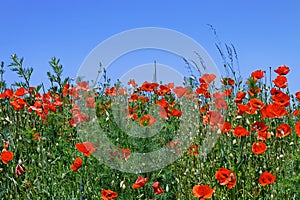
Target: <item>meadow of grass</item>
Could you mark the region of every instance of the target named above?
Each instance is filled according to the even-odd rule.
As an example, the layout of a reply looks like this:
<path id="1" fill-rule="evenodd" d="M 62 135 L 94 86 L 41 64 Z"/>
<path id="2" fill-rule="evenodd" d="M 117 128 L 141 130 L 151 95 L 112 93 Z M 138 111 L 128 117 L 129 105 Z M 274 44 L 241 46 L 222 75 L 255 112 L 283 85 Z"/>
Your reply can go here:
<path id="1" fill-rule="evenodd" d="M 69 78 L 62 78 L 63 68 L 55 57 L 50 62 L 53 71 L 47 73 L 51 86 L 48 90 L 42 84 L 35 87 L 30 86 L 30 79 L 33 69 L 24 67 L 23 60 L 13 55 L 12 62 L 8 67 L 20 76 L 20 81 L 8 87 L 3 79 L 5 64 L 1 64 L 0 79 L 0 150 L 1 154 L 0 169 L 0 199 L 122 199 L 126 200 L 151 199 L 179 200 L 202 199 L 300 199 L 300 189 L 300 92 L 290 93 L 288 86 L 287 74 L 291 73 L 289 67 L 283 65 L 267 72 L 262 69 L 256 70 L 242 81 L 233 77 L 223 77 L 221 90 L 213 90 L 216 77 L 212 74 L 203 74 L 195 79 L 187 77 L 185 87 L 175 86 L 171 83 L 160 84 L 146 82 L 139 87 L 133 80 L 124 86 L 119 83 L 110 84 L 107 77 L 93 88 L 85 81 L 73 81 Z M 95 156 L 100 150 L 107 160 L 117 161 L 122 164 L 128 162 L 134 152 L 151 152 L 165 146 L 183 154 L 181 157 L 169 165 L 157 170 L 139 173 L 130 173 L 109 167 Z M 125 132 L 113 114 L 113 98 L 122 98 L 129 101 L 125 110 L 126 118 L 147 132 L 161 120 L 165 125 L 159 133 L 147 138 L 137 138 Z M 196 127 L 195 136 L 188 148 L 182 148 L 180 141 L 172 140 L 183 125 L 181 99 L 191 99 L 197 106 L 194 111 L 199 117 L 199 124 L 191 124 Z M 119 147 L 116 151 L 104 151 L 102 142 L 84 140 L 85 131 L 94 131 L 90 129 L 77 129 L 81 127 L 89 127 L 96 121 L 112 143 Z M 159 108 L 158 115 L 152 114 L 150 108 L 156 104 Z M 210 142 L 214 143 L 203 157 L 204 150 Z M 94 110 L 97 116 L 89 116 L 89 110 Z M 216 133 L 217 137 L 210 138 L 210 132 Z M 271 75 L 276 77 L 270 81 L 268 79 Z M 130 87 L 131 91 L 124 87 Z"/>

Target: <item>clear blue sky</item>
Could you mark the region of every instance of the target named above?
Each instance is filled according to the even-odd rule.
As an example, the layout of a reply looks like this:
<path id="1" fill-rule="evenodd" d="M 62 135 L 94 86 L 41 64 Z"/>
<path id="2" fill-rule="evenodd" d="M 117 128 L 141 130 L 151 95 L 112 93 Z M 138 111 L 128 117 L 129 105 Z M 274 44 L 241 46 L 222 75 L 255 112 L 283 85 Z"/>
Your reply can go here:
<path id="1" fill-rule="evenodd" d="M 83 1 L 75 0 L 52 0 L 46 1 L 30 0 L 22 1 L 11 0 L 0 2 L 0 57 L 6 64 L 10 64 L 10 55 L 14 53 L 21 57 L 25 57 L 25 66 L 32 66 L 34 69 L 32 85 L 46 81 L 46 72 L 50 70 L 48 62 L 53 56 L 60 58 L 64 67 L 64 76 L 75 77 L 80 65 L 91 50 L 104 40 L 113 35 L 129 29 L 143 27 L 162 27 L 172 29 L 185 34 L 194 39 L 204 47 L 218 66 L 222 69 L 222 60 L 215 46 L 216 41 L 214 36 L 207 24 L 213 25 L 217 31 L 220 40 L 224 43 L 233 43 L 238 53 L 241 72 L 244 78 L 249 75 L 251 71 L 258 69 L 268 70 L 271 65 L 274 69 L 283 64 L 290 67 L 291 71 L 288 77 L 291 91 L 295 92 L 300 90 L 299 84 L 300 66 L 300 3 L 296 0 L 281 1 L 277 0 L 212 0 L 202 1 L 198 0 L 184 1 L 155 0 L 149 1 L 133 0 L 129 1 L 113 0 L 108 1 L 92 0 Z M 10 81 L 16 80 L 17 76 L 8 72 L 4 78 Z"/>

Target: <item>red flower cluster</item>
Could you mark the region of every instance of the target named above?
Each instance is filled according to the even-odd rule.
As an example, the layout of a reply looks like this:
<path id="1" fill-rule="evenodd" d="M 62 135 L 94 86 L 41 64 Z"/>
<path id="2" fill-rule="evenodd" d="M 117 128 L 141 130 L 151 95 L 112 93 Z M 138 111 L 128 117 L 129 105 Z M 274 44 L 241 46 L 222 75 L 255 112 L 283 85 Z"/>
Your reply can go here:
<path id="1" fill-rule="evenodd" d="M 123 160 L 121 161 L 125 161 L 129 159 L 131 152 L 129 149 L 123 148 L 118 147 L 115 151 L 109 151 L 109 156 L 112 158 L 117 158 Z"/>
<path id="2" fill-rule="evenodd" d="M 238 137 L 246 136 L 250 136 L 250 132 L 245 129 L 245 128 L 241 126 L 237 126 L 234 130 L 233 134 Z"/>
<path id="3" fill-rule="evenodd" d="M 288 67 L 284 65 L 281 66 L 274 70 L 278 75 L 273 81 L 274 84 L 279 88 L 286 88 L 287 86 L 287 78 L 284 76 L 288 74 L 290 70 L 289 67 Z"/>
<path id="4" fill-rule="evenodd" d="M 12 160 L 14 156 L 13 152 L 9 151 L 5 149 L 3 149 L 0 155 L 1 159 L 4 164 L 8 164 L 8 162 Z"/>
<path id="5" fill-rule="evenodd" d="M 258 121 L 253 123 L 251 128 L 252 130 L 253 131 L 257 133 L 257 138 L 258 140 L 262 140 L 266 141 L 267 139 L 271 137 L 271 133 L 268 132 L 269 126 L 266 126 L 264 122 L 260 121 Z"/>
<path id="6" fill-rule="evenodd" d="M 158 185 L 161 184 L 157 181 L 153 183 L 152 188 L 154 189 L 154 193 L 157 195 L 162 194 L 164 192 L 163 189 Z"/>
<path id="7" fill-rule="evenodd" d="M 8 148 L 9 147 L 8 142 L 4 141 L 3 144 L 4 142 L 3 147 L 4 147 L 1 153 L 0 152 L 0 157 L 2 161 L 4 164 L 8 164 L 8 162 L 12 160 L 14 156 L 13 152 L 9 151 Z"/>
<path id="8" fill-rule="evenodd" d="M 208 185 L 195 185 L 193 188 L 193 193 L 194 197 L 201 199 L 199 200 L 204 200 L 212 197 L 213 193 L 215 192 L 216 188 L 211 189 Z"/>
<path id="9" fill-rule="evenodd" d="M 210 92 L 208 90 L 210 84 L 215 80 L 216 76 L 213 74 L 203 74 L 201 78 L 199 78 L 200 85 L 199 86 L 196 90 L 196 93 L 205 97 L 206 98 L 210 98 L 211 96 Z"/>
<path id="10" fill-rule="evenodd" d="M 114 191 L 110 190 L 102 189 L 102 191 L 101 196 L 103 200 L 112 200 L 117 198 L 118 197 L 118 193 Z"/>
<path id="11" fill-rule="evenodd" d="M 138 177 L 134 184 L 132 184 L 132 189 L 136 189 L 144 187 L 147 182 L 148 182 L 148 178 L 144 178 L 140 176 L 138 176 Z M 158 195 L 163 193 L 164 192 L 162 188 L 160 187 L 160 183 L 157 181 L 152 184 L 153 191 L 154 189 L 154 194 Z"/>
<path id="12" fill-rule="evenodd" d="M 191 145 L 189 148 L 189 154 L 192 156 L 197 156 L 199 152 L 198 151 L 198 146 L 194 144 L 195 145 Z"/>
<path id="13" fill-rule="evenodd" d="M 228 190 L 229 189 L 233 188 L 236 184 L 236 174 L 230 170 L 225 168 L 219 168 L 216 173 L 215 177 L 220 183 L 220 185 L 227 185 Z"/>
<path id="14" fill-rule="evenodd" d="M 76 145 L 76 149 L 82 153 L 83 153 L 84 156 L 89 156 L 93 153 L 97 151 L 96 150 L 92 143 L 88 142 L 84 142 L 82 143 L 77 143 Z"/>
<path id="15" fill-rule="evenodd" d="M 265 143 L 261 142 L 254 142 L 252 146 L 252 152 L 255 154 L 262 154 L 266 151 L 267 147 Z"/>
<path id="16" fill-rule="evenodd" d="M 90 119 L 89 115 L 82 113 L 78 105 L 77 104 L 73 104 L 73 106 L 71 110 L 71 112 L 73 115 L 72 119 L 70 121 L 70 125 L 74 127 L 76 127 L 77 124 L 83 122 L 88 121 Z"/>
<path id="17" fill-rule="evenodd" d="M 259 180 L 260 185 L 264 186 L 269 185 L 274 182 L 276 181 L 276 177 L 272 174 L 268 172 L 264 172 L 260 175 Z"/>
<path id="18" fill-rule="evenodd" d="M 79 157 L 77 157 L 74 162 L 70 167 L 74 172 L 78 172 L 77 171 L 82 165 L 82 159 Z"/>
<path id="19" fill-rule="evenodd" d="M 148 178 L 144 178 L 140 176 L 138 176 L 138 177 L 134 184 L 132 184 L 132 189 L 135 189 L 143 187 L 147 182 L 148 180 Z"/>
<path id="20" fill-rule="evenodd" d="M 291 128 L 288 124 L 283 124 L 279 125 L 276 129 L 276 137 L 281 138 L 288 136 L 290 134 L 291 134 L 292 129 Z"/>

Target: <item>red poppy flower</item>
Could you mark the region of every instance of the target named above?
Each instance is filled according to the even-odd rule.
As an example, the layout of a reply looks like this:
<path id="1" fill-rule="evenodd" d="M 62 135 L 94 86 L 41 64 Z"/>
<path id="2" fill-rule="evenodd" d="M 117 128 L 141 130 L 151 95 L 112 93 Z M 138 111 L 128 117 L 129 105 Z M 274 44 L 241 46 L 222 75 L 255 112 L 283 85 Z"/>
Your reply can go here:
<path id="1" fill-rule="evenodd" d="M 141 87 L 142 92 L 143 91 L 150 92 L 155 91 L 153 90 L 159 86 L 159 84 L 157 83 L 150 83 L 146 81 L 146 82 L 143 83 Z"/>
<path id="2" fill-rule="evenodd" d="M 211 112 L 210 110 L 208 114 L 209 116 L 209 122 L 211 127 L 218 126 L 222 125 L 224 122 L 224 117 L 219 111 L 215 110 L 211 110 Z"/>
<path id="3" fill-rule="evenodd" d="M 244 98 L 245 98 L 246 94 L 245 92 L 238 92 L 234 101 L 236 103 L 241 103 Z"/>
<path id="4" fill-rule="evenodd" d="M 180 148 L 180 141 L 178 140 L 173 141 L 175 140 L 173 140 L 166 144 L 167 147 L 175 150 L 176 150 L 177 153 L 181 153 L 182 152 Z"/>
<path id="5" fill-rule="evenodd" d="M 211 96 L 209 91 L 208 90 L 208 86 L 209 88 L 208 84 L 204 83 L 199 84 L 201 85 L 196 89 L 196 94 L 198 94 L 202 95 L 206 98 L 210 98 L 210 96 Z"/>
<path id="6" fill-rule="evenodd" d="M 164 84 L 164 86 L 170 88 L 170 89 L 174 88 L 174 82 L 169 82 L 171 83 Z"/>
<path id="7" fill-rule="evenodd" d="M 112 200 L 117 198 L 118 197 L 118 193 L 114 191 L 110 190 L 102 189 L 102 193 L 101 196 L 103 200 Z"/>
<path id="8" fill-rule="evenodd" d="M 260 140 L 266 141 L 267 139 L 271 138 L 272 134 L 266 130 L 267 131 L 257 131 L 257 139 Z"/>
<path id="9" fill-rule="evenodd" d="M 111 96 L 116 96 L 117 95 L 117 91 L 115 87 L 110 87 L 112 88 L 106 88 L 105 94 Z"/>
<path id="10" fill-rule="evenodd" d="M 259 182 L 261 186 L 264 186 L 269 185 L 274 182 L 276 181 L 276 177 L 272 174 L 268 172 L 264 172 L 260 175 L 259 180 Z"/>
<path id="11" fill-rule="evenodd" d="M 18 98 L 10 102 L 10 105 L 13 106 L 14 110 L 18 111 L 19 110 L 23 109 L 25 105 L 27 105 L 23 98 Z"/>
<path id="12" fill-rule="evenodd" d="M 171 116 L 181 117 L 182 113 L 181 111 L 176 109 L 172 109 Z"/>
<path id="13" fill-rule="evenodd" d="M 264 71 L 262 70 L 257 70 L 253 72 L 252 71 L 251 78 L 252 76 L 255 80 L 260 79 L 264 77 Z"/>
<path id="14" fill-rule="evenodd" d="M 289 73 L 290 69 L 290 68 L 284 65 L 281 66 L 274 70 L 274 72 L 275 72 L 279 75 L 285 75 Z"/>
<path id="15" fill-rule="evenodd" d="M 62 107 L 63 103 L 63 101 L 59 98 L 61 97 L 55 97 L 53 104 L 56 106 Z"/>
<path id="16" fill-rule="evenodd" d="M 264 106 L 262 110 L 261 111 L 262 118 L 279 118 L 284 116 L 288 114 L 288 113 L 284 106 L 282 106 L 278 104 L 272 103 L 274 104 L 271 104 Z"/>
<path id="17" fill-rule="evenodd" d="M 295 95 L 298 101 L 300 101 L 300 91 L 298 92 L 296 92 Z"/>
<path id="18" fill-rule="evenodd" d="M 223 81 L 221 82 L 225 85 L 228 85 L 233 86 L 235 82 L 234 81 L 233 79 L 229 78 L 225 78 L 221 80 Z"/>
<path id="19" fill-rule="evenodd" d="M 273 100 L 275 104 L 278 104 L 286 107 L 290 105 L 290 96 L 287 94 L 286 94 L 279 90 L 279 92 L 275 92 L 277 93 L 272 96 L 272 100 Z"/>
<path id="20" fill-rule="evenodd" d="M 223 99 L 218 99 L 214 100 L 214 105 L 217 109 L 222 110 L 223 109 L 227 109 L 228 107 L 227 102 Z"/>
<path id="21" fill-rule="evenodd" d="M 273 81 L 273 82 L 275 85 L 276 86 L 280 88 L 286 88 L 287 86 L 287 78 L 284 76 L 280 75 L 276 77 Z"/>
<path id="22" fill-rule="evenodd" d="M 18 179 L 18 176 L 24 173 L 25 171 L 23 166 L 19 164 L 18 164 L 15 169 L 15 174 Z"/>
<path id="23" fill-rule="evenodd" d="M 296 116 L 298 116 L 299 114 L 300 117 L 299 112 L 300 114 L 300 111 L 298 110 L 294 110 L 293 114 L 291 115 Z"/>
<path id="24" fill-rule="evenodd" d="M 262 109 L 264 107 L 264 103 L 260 100 L 256 98 L 251 98 L 253 99 L 250 99 L 249 103 L 250 107 L 257 109 Z"/>
<path id="25" fill-rule="evenodd" d="M 69 94 L 69 90 L 70 86 L 67 82 L 64 86 L 62 91 L 63 97 L 67 96 Z"/>
<path id="26" fill-rule="evenodd" d="M 256 121 L 258 122 L 253 123 L 251 127 L 252 131 L 256 132 L 260 131 L 264 131 L 268 130 L 269 126 L 266 126 L 264 122 L 260 121 Z"/>
<path id="27" fill-rule="evenodd" d="M 174 88 L 172 89 L 174 93 L 175 93 L 178 98 L 182 98 L 181 97 L 186 95 L 190 92 L 188 92 L 188 88 L 179 86 L 179 87 Z"/>
<path id="28" fill-rule="evenodd" d="M 158 195 L 163 193 L 164 192 L 162 188 L 159 186 L 159 182 L 157 180 L 154 184 L 153 182 L 152 188 L 153 186 L 154 192 L 157 196 Z"/>
<path id="29" fill-rule="evenodd" d="M 164 96 L 166 94 L 170 94 L 171 92 L 170 88 L 164 85 L 162 85 L 159 87 L 160 89 L 155 91 L 156 94 L 160 96 Z"/>
<path id="30" fill-rule="evenodd" d="M 160 117 L 166 119 L 168 118 L 168 114 L 166 110 L 166 109 L 159 105 L 160 113 Z"/>
<path id="31" fill-rule="evenodd" d="M 40 141 L 40 133 L 36 133 L 32 134 L 32 139 L 38 141 Z"/>
<path id="32" fill-rule="evenodd" d="M 234 133 L 233 134 L 238 137 L 246 136 L 250 136 L 250 132 L 246 130 L 246 129 L 241 126 L 237 126 L 234 130 Z"/>
<path id="33" fill-rule="evenodd" d="M 24 88 L 22 87 L 20 88 L 19 88 L 14 92 L 14 96 L 19 96 L 17 97 L 23 96 L 27 93 L 26 92 Z"/>
<path id="34" fill-rule="evenodd" d="M 129 100 L 129 102 L 133 102 L 137 100 L 138 99 L 138 95 L 134 93 L 135 94 L 131 94 Z"/>
<path id="35" fill-rule="evenodd" d="M 150 99 L 148 97 L 142 96 L 138 96 L 138 100 L 142 101 L 144 103 L 145 102 L 149 102 Z"/>
<path id="36" fill-rule="evenodd" d="M 228 122 L 224 122 L 224 123 L 221 129 L 222 132 L 225 133 L 232 131 L 232 127 L 230 123 Z"/>
<path id="37" fill-rule="evenodd" d="M 5 149 L 3 149 L 2 153 L 0 155 L 1 159 L 4 164 L 8 164 L 8 162 L 12 160 L 14 156 L 15 155 L 11 152 Z"/>
<path id="38" fill-rule="evenodd" d="M 227 185 L 227 188 L 230 189 L 236 185 L 236 174 L 230 170 L 225 168 L 219 168 L 217 172 L 216 173 L 215 177 L 220 183 L 220 185 Z"/>
<path id="39" fill-rule="evenodd" d="M 214 98 L 217 99 L 224 99 L 225 95 L 225 93 L 221 92 L 214 92 L 213 95 Z"/>
<path id="40" fill-rule="evenodd" d="M 203 74 L 201 78 L 199 78 L 200 83 L 204 83 L 209 85 L 209 84 L 215 80 L 216 76 L 217 75 L 211 74 Z"/>
<path id="41" fill-rule="evenodd" d="M 87 121 L 90 119 L 89 115 L 83 113 L 79 113 L 79 114 L 74 115 L 70 122 L 71 126 L 76 127 L 76 124 Z"/>
<path id="42" fill-rule="evenodd" d="M 133 87 L 137 87 L 138 86 L 134 79 L 130 79 L 128 83 L 128 85 L 132 85 Z"/>
<path id="43" fill-rule="evenodd" d="M 298 135 L 299 138 L 300 136 L 300 122 L 297 122 L 295 126 L 295 130 L 297 135 Z"/>
<path id="44" fill-rule="evenodd" d="M 97 151 L 96 150 L 93 145 L 92 143 L 88 142 L 84 142 L 82 143 L 76 143 L 76 147 L 78 151 L 79 150 L 82 154 L 83 153 L 84 156 L 89 156 L 93 153 Z"/>
<path id="45" fill-rule="evenodd" d="M 119 93 L 117 94 L 124 96 L 126 93 L 127 95 L 127 90 L 124 88 L 119 88 L 117 92 Z"/>
<path id="46" fill-rule="evenodd" d="M 261 88 L 251 88 L 247 91 L 250 96 L 254 96 L 260 92 L 261 90 Z"/>
<path id="47" fill-rule="evenodd" d="M 82 165 L 82 159 L 79 157 L 77 157 L 74 162 L 70 167 L 74 172 L 78 172 L 77 171 Z"/>
<path id="48" fill-rule="evenodd" d="M 70 108 L 70 112 L 74 115 L 79 114 L 81 112 L 80 109 L 79 105 L 78 104 L 74 104 L 71 106 L 73 106 L 71 110 Z"/>
<path id="49" fill-rule="evenodd" d="M 152 116 L 148 114 L 147 114 L 143 116 L 142 116 L 139 123 L 140 126 L 146 126 L 150 125 L 149 126 L 153 125 L 156 121 L 155 117 Z"/>
<path id="50" fill-rule="evenodd" d="M 52 96 L 50 92 L 49 92 L 47 93 L 46 93 L 42 95 L 42 99 L 41 100 L 45 103 L 49 103 L 51 101 L 52 97 Z"/>
<path id="51" fill-rule="evenodd" d="M 77 87 L 81 90 L 87 90 L 85 91 L 89 90 L 89 86 L 87 81 L 80 81 L 78 82 L 77 83 Z"/>
<path id="52" fill-rule="evenodd" d="M 156 104 L 157 104 L 163 107 L 164 108 L 168 108 L 169 107 L 169 103 L 167 102 L 165 98 L 163 98 L 159 100 L 156 100 Z"/>
<path id="53" fill-rule="evenodd" d="M 78 98 L 79 100 L 80 93 L 80 89 L 78 87 L 74 86 L 75 87 L 72 87 L 69 93 L 73 99 L 77 100 Z"/>
<path id="54" fill-rule="evenodd" d="M 198 146 L 196 145 L 191 145 L 189 148 L 189 154 L 192 156 L 197 156 L 198 154 Z"/>
<path id="55" fill-rule="evenodd" d="M 232 93 L 232 88 L 231 88 L 224 90 L 225 96 L 230 96 Z"/>
<path id="56" fill-rule="evenodd" d="M 129 159 L 130 158 L 131 150 L 124 148 L 122 148 L 118 147 L 117 149 L 113 151 L 111 149 L 109 152 L 109 156 L 112 158 L 118 158 L 122 160 L 123 161 L 125 161 Z"/>
<path id="57" fill-rule="evenodd" d="M 289 135 L 289 133 L 290 135 L 292 130 L 291 127 L 287 124 L 281 124 L 281 125 L 277 127 L 276 132 L 276 137 L 278 138 L 282 138 Z"/>
<path id="58" fill-rule="evenodd" d="M 144 178 L 140 176 L 139 175 L 135 183 L 133 185 L 132 183 L 132 188 L 135 189 L 143 187 L 147 182 L 148 180 L 148 178 Z"/>
<path id="59" fill-rule="evenodd" d="M 265 143 L 261 142 L 254 142 L 252 146 L 252 152 L 257 155 L 260 154 L 262 154 L 266 151 L 267 147 Z"/>
<path id="60" fill-rule="evenodd" d="M 273 87 L 272 87 L 270 91 L 271 96 L 272 95 L 275 95 L 282 92 L 282 91 Z"/>
<path id="61" fill-rule="evenodd" d="M 121 155 L 123 156 L 121 156 L 124 160 L 128 160 L 130 158 L 131 150 L 125 148 L 121 148 Z"/>
<path id="62" fill-rule="evenodd" d="M 215 192 L 216 188 L 211 189 L 208 185 L 195 185 L 193 188 L 193 193 L 194 197 L 201 199 L 199 200 L 204 200 L 212 197 L 213 193 Z"/>
<path id="63" fill-rule="evenodd" d="M 85 102 L 86 107 L 90 108 L 94 108 L 96 104 L 94 97 L 89 97 L 87 98 L 86 99 L 86 104 Z"/>
<path id="64" fill-rule="evenodd" d="M 0 98 L 11 98 L 13 95 L 13 91 L 10 89 L 6 89 L 1 95 L 0 93 Z"/>
<path id="65" fill-rule="evenodd" d="M 245 104 L 238 104 L 238 108 L 237 113 L 241 115 L 245 113 L 251 114 L 249 113 L 251 113 L 250 110 L 251 109 L 249 105 L 250 104 L 243 105 Z"/>

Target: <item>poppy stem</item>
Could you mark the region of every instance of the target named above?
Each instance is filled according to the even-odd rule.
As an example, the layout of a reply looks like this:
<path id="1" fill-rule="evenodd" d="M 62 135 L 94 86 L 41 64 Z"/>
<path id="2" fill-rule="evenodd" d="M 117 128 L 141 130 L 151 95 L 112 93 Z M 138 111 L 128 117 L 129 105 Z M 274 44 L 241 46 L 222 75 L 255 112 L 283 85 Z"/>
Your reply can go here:
<path id="1" fill-rule="evenodd" d="M 80 178 L 80 200 L 83 200 L 83 196 L 82 195 L 83 191 L 82 178 Z"/>

